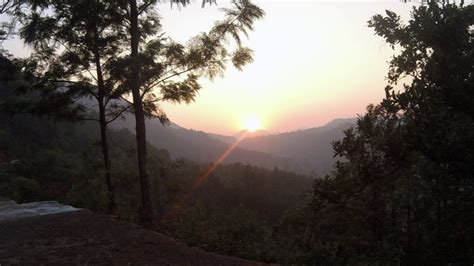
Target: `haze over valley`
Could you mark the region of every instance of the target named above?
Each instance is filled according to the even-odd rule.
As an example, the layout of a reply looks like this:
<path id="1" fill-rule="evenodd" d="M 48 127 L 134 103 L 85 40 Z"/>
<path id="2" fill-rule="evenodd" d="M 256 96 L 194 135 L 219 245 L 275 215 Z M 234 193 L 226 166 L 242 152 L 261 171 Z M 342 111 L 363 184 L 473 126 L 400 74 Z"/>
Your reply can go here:
<path id="1" fill-rule="evenodd" d="M 329 173 L 335 161 L 331 143 L 340 140 L 343 136 L 343 131 L 355 125 L 356 118 L 347 119 L 336 119 L 323 126 L 296 131 L 277 134 L 272 134 L 265 131 L 261 132 L 257 135 L 247 131 L 239 132 L 233 136 L 226 136 L 183 128 L 173 123 L 168 126 L 162 125 L 159 120 L 148 120 L 147 127 L 147 137 L 150 144 L 159 149 L 166 149 L 174 159 L 181 157 L 206 163 L 215 161 L 233 144 L 238 142 L 237 147 L 225 158 L 224 163 L 232 163 L 239 162 L 271 169 L 275 168 L 310 175 L 314 177 L 321 177 Z M 116 128 L 126 128 L 133 131 L 134 125 L 129 116 L 124 120 L 118 120 L 111 125 Z M 239 140 L 242 134 L 246 134 L 243 139 Z"/>

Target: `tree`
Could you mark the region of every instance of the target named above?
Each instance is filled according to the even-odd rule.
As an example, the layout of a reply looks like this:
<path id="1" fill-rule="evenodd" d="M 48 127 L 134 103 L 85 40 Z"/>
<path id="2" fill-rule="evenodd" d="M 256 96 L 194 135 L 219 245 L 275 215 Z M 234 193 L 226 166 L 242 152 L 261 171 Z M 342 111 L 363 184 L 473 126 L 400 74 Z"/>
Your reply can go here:
<path id="1" fill-rule="evenodd" d="M 26 66 L 28 70 L 38 77 L 38 83 L 33 86 L 48 84 L 54 87 L 59 91 L 65 92 L 76 101 L 90 96 L 97 102 L 98 118 L 86 115 L 80 120 L 93 120 L 99 123 L 100 129 L 104 168 L 104 175 L 109 197 L 110 212 L 115 212 L 115 199 L 110 169 L 109 147 L 107 136 L 107 125 L 117 119 L 125 112 L 129 110 L 131 106 L 119 99 L 124 91 L 115 88 L 108 70 L 105 66 L 106 62 L 121 51 L 120 40 L 126 34 L 123 27 L 119 27 L 119 21 L 123 14 L 118 13 L 113 4 L 106 1 L 45 1 L 39 0 L 37 1 L 29 1 L 27 7 L 29 12 L 18 14 L 22 21 L 21 36 L 25 42 L 34 48 L 34 52 Z M 81 104 L 92 108 L 93 105 L 83 100 Z"/>
<path id="2" fill-rule="evenodd" d="M 157 35 L 161 30 L 158 15 L 155 11 L 156 1 L 142 1 L 130 0 L 127 5 L 121 5 L 127 15 L 126 26 L 130 33 L 129 44 L 130 54 L 122 57 L 111 63 L 116 78 L 116 84 L 130 89 L 132 95 L 136 124 L 137 150 L 142 202 L 141 211 L 142 224 L 152 224 L 155 215 L 150 192 L 150 179 L 147 172 L 145 109 L 150 113 L 159 113 L 166 121 L 166 116 L 157 103 L 161 101 L 184 102 L 188 103 L 194 100 L 197 92 L 201 87 L 198 81 L 199 76 L 206 76 L 212 79 L 224 71 L 229 60 L 240 70 L 247 63 L 252 62 L 252 50 L 241 45 L 241 35 L 253 29 L 254 21 L 263 17 L 263 11 L 247 0 L 233 1 L 233 8 L 223 10 L 226 14 L 225 20 L 217 23 L 209 33 L 203 33 L 195 37 L 187 46 L 176 43 L 162 34 Z M 237 44 L 237 49 L 231 52 L 224 46 L 229 37 L 233 37 Z M 174 1 L 179 4 L 186 4 L 188 1 Z M 158 96 L 153 90 L 157 89 L 161 92 Z"/>
<path id="3" fill-rule="evenodd" d="M 368 24 L 395 49 L 399 50 L 390 63 L 385 99 L 378 106 L 369 106 L 367 113 L 359 119 L 356 127 L 346 131 L 344 140 L 334 143 L 335 154 L 345 158 L 336 164 L 335 173 L 323 180 L 315 181 L 311 206 L 311 239 L 309 243 L 314 253 L 308 260 L 313 262 L 355 264 L 359 263 L 432 264 L 472 264 L 474 257 L 472 250 L 474 235 L 472 219 L 474 215 L 474 169 L 472 163 L 474 158 L 473 83 L 472 75 L 474 50 L 472 34 L 474 7 L 453 3 L 432 1 L 413 9 L 411 18 L 405 25 L 395 13 L 387 11 L 386 16 L 375 15 Z M 405 82 L 401 91 L 396 90 L 395 84 Z"/>
<path id="4" fill-rule="evenodd" d="M 10 15 L 19 12 L 22 2 L 21 0 L 3 0 L 0 4 L 0 15 Z M 12 34 L 16 24 L 16 19 L 11 19 L 13 20 L 2 22 L 0 24 L 0 46 L 2 45 L 4 41 L 8 39 Z M 5 52 L 2 47 L 0 47 L 0 51 L 2 54 Z"/>
<path id="5" fill-rule="evenodd" d="M 386 89 L 387 96 L 383 106 L 393 112 L 403 113 L 407 135 L 407 142 L 411 147 L 422 155 L 432 168 L 432 173 L 426 171 L 422 177 L 429 186 L 435 208 L 431 214 L 434 226 L 432 233 L 436 236 L 435 241 L 434 254 L 442 264 L 470 259 L 472 263 L 472 257 L 466 247 L 472 245 L 473 235 L 472 229 L 465 217 L 473 217 L 473 181 L 474 169 L 472 163 L 474 153 L 473 136 L 474 102 L 473 71 L 474 51 L 472 32 L 474 6 L 440 1 L 431 1 L 414 10 L 408 25 L 403 25 L 398 16 L 391 12 L 387 12 L 387 16 L 374 16 L 369 25 L 391 45 L 401 47 L 401 53 L 393 58 L 390 65 L 389 76 L 389 84 Z M 408 75 L 412 80 L 410 85 L 404 84 L 404 91 L 396 92 L 392 86 Z M 464 232 L 459 234 L 456 228 L 464 228 Z"/>

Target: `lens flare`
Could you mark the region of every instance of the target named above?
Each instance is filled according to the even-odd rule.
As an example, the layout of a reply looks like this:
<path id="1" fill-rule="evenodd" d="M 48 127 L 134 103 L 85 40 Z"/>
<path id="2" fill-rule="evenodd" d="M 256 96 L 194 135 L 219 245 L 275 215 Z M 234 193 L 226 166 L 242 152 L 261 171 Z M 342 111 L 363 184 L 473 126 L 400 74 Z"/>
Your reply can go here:
<path id="1" fill-rule="evenodd" d="M 239 143 L 246 137 L 247 133 L 248 132 L 244 132 L 239 138 L 224 151 L 222 155 L 207 168 L 205 172 L 198 176 L 194 181 L 192 185 L 187 192 L 184 193 L 174 201 L 174 204 L 171 204 L 171 208 L 167 210 L 164 210 L 162 214 L 160 219 L 162 223 L 164 223 L 177 217 L 181 211 L 182 208 L 185 204 L 192 196 L 195 191 L 202 185 L 215 170 L 231 153 L 234 149 L 238 147 Z"/>

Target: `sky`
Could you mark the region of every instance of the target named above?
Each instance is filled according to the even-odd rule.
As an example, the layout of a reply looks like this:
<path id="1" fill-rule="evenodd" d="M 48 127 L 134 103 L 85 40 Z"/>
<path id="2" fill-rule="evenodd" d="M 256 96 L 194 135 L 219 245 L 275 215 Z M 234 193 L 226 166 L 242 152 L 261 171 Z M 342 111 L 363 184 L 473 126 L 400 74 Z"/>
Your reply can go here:
<path id="1" fill-rule="evenodd" d="M 408 20 L 412 5 L 397 0 L 361 1 L 334 1 L 256 0 L 255 3 L 264 10 L 266 14 L 263 20 L 257 22 L 254 30 L 243 44 L 254 50 L 254 62 L 244 67 L 243 71 L 239 71 L 230 66 L 223 76 L 212 81 L 201 79 L 202 89 L 194 102 L 188 105 L 162 104 L 170 119 L 182 127 L 222 134 L 232 135 L 244 128 L 245 123 L 252 119 L 260 120 L 262 128 L 273 133 L 290 131 L 320 126 L 336 118 L 354 117 L 358 114 L 363 114 L 366 106 L 371 103 L 379 103 L 383 96 L 389 61 L 394 52 L 380 37 L 375 36 L 373 30 L 367 27 L 367 22 L 373 15 L 385 13 L 386 8 L 400 14 L 404 20 Z M 218 0 L 217 5 L 201 8 L 199 0 L 184 8 L 178 9 L 165 3 L 158 5 L 164 31 L 175 40 L 183 43 L 196 34 L 207 31 L 211 28 L 215 21 L 223 18 L 223 13 L 218 9 L 229 5 L 228 1 Z M 28 50 L 17 39 L 4 43 L 4 47 L 14 54 L 20 56 L 26 54 Z"/>
<path id="2" fill-rule="evenodd" d="M 362 114 L 369 103 L 379 103 L 384 95 L 385 79 L 392 50 L 380 37 L 375 36 L 373 30 L 367 27 L 367 22 L 375 13 L 384 13 L 387 8 L 398 13 L 407 20 L 412 6 L 396 0 L 390 1 L 253 1 L 267 13 L 263 20 L 258 21 L 245 44 L 255 51 L 254 62 L 244 68 L 241 72 L 229 66 L 224 77 L 211 82 L 203 81 L 203 88 L 193 104 L 185 105 L 166 104 L 163 106 L 172 120 L 183 127 L 224 134 L 233 134 L 243 128 L 246 121 L 254 117 L 260 119 L 264 129 L 276 133 L 320 126 L 336 118 L 354 117 L 358 114 Z M 163 28 L 176 40 L 183 41 L 197 33 L 210 28 L 215 20 L 223 17 L 217 6 L 202 9 L 197 3 L 179 11 L 170 9 L 167 5 L 160 8 L 163 19 Z M 216 1 L 222 6 L 224 1 Z"/>

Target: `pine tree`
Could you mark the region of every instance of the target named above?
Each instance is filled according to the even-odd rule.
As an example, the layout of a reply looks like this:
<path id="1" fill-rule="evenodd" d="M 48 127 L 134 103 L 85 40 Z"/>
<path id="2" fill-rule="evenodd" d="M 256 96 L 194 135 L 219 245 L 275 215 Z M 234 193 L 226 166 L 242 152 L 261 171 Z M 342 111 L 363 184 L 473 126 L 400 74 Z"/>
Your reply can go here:
<path id="1" fill-rule="evenodd" d="M 129 105 L 119 99 L 124 92 L 116 89 L 111 81 L 111 76 L 104 64 L 118 53 L 122 52 L 118 41 L 124 33 L 123 29 L 117 26 L 122 14 L 117 12 L 112 2 L 88 0 L 87 1 L 31 1 L 25 4 L 28 11 L 18 15 L 23 23 L 19 34 L 25 42 L 33 47 L 34 51 L 27 65 L 27 70 L 38 78 L 38 82 L 32 86 L 44 90 L 45 84 L 54 87 L 80 103 L 82 98 L 82 105 L 87 105 L 91 110 L 96 104 L 98 111 L 98 118 L 85 115 L 81 120 L 93 120 L 98 122 L 100 126 L 105 182 L 108 190 L 109 206 L 109 211 L 113 213 L 116 207 L 114 191 L 112 182 L 107 133 L 107 125 L 117 119 L 126 111 L 130 109 Z M 84 103 L 87 97 L 93 98 L 97 104 Z"/>
<path id="2" fill-rule="evenodd" d="M 130 0 L 127 5 L 122 6 L 128 15 L 126 19 L 129 32 L 129 48 L 131 52 L 128 56 L 118 57 L 116 61 L 111 63 L 111 67 L 116 75 L 116 83 L 129 88 L 132 95 L 136 124 L 136 129 L 139 175 L 141 183 L 142 204 L 141 209 L 141 223 L 148 225 L 152 224 L 154 219 L 154 208 L 152 204 L 150 192 L 150 180 L 147 169 L 145 113 L 158 114 L 163 122 L 167 121 L 166 115 L 159 105 L 160 101 L 171 101 L 177 103 L 193 101 L 197 93 L 201 88 L 198 79 L 201 75 L 212 79 L 225 71 L 227 61 L 231 61 L 236 68 L 241 69 L 246 64 L 252 61 L 252 50 L 241 45 L 241 34 L 246 35 L 253 27 L 255 20 L 262 18 L 264 14 L 262 10 L 247 0 L 233 1 L 233 8 L 224 10 L 227 19 L 217 23 L 209 33 L 203 33 L 193 38 L 189 45 L 185 46 L 175 42 L 161 34 L 161 28 L 156 10 L 156 1 L 142 1 Z M 232 52 L 227 49 L 225 45 L 230 36 L 235 40 L 238 48 Z M 178 4 L 187 4 L 187 1 L 174 1 Z"/>

